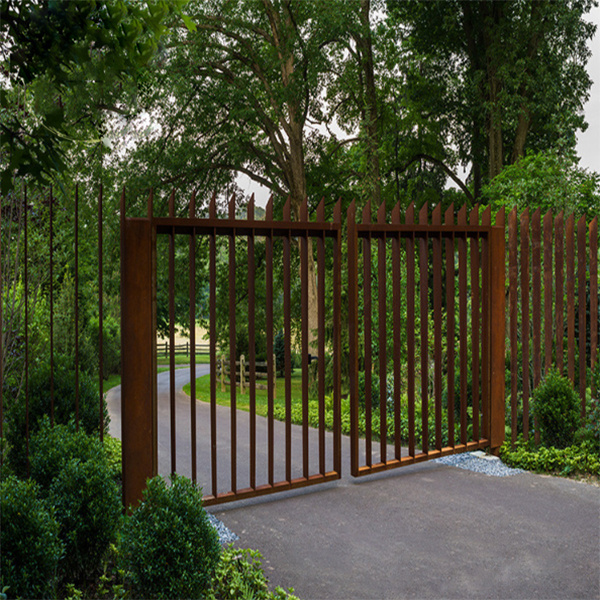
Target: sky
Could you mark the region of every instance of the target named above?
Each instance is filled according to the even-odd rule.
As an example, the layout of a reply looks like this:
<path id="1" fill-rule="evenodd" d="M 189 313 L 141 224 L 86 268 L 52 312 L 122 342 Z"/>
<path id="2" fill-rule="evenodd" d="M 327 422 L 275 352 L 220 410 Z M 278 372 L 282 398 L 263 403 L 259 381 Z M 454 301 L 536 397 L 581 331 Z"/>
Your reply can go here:
<path id="1" fill-rule="evenodd" d="M 581 166 L 600 173 L 600 6 L 592 9 L 587 18 L 598 26 L 595 36 L 590 44 L 592 55 L 588 63 L 588 72 L 593 82 L 590 94 L 590 99 L 584 107 L 585 116 L 589 126 L 587 130 L 578 136 L 578 153 L 581 158 L 580 165 Z"/>

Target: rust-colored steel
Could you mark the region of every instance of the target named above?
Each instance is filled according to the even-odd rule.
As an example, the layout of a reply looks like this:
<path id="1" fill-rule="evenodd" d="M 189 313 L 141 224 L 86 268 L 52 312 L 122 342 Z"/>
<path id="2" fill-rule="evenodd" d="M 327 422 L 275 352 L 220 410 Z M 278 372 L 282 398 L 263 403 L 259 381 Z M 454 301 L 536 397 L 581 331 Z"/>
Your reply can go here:
<path id="1" fill-rule="evenodd" d="M 367 233 L 367 237 L 363 237 L 363 296 L 364 308 L 363 312 L 364 326 L 364 366 L 365 386 L 364 390 L 365 398 L 365 449 L 367 466 L 372 464 L 372 343 L 372 283 L 371 264 L 372 260 L 371 251 L 371 236 Z M 367 224 L 371 222 L 371 205 L 369 200 L 363 209 L 362 218 L 362 223 Z"/>
<path id="2" fill-rule="evenodd" d="M 123 501 L 126 508 L 132 506 L 141 500 L 147 479 L 157 474 L 156 379 L 153 375 L 154 368 L 153 343 L 154 330 L 153 321 L 153 250 L 151 224 L 150 219 L 125 219 L 125 191 L 121 200 L 121 280 L 122 376 L 122 445 Z"/>
<path id="3" fill-rule="evenodd" d="M 384 416 L 387 412 L 387 329 L 386 325 L 387 317 L 387 296 L 386 275 L 387 271 L 386 256 L 386 238 L 385 234 L 378 239 L 378 336 L 379 372 L 379 397 L 380 419 L 380 460 L 385 463 L 387 460 L 387 420 Z M 378 224 L 385 224 L 386 215 L 385 212 L 385 203 L 382 203 L 378 210 L 377 218 Z"/>
<path id="4" fill-rule="evenodd" d="M 402 283 L 401 272 L 400 239 L 398 234 L 392 237 L 392 274 L 393 296 L 393 340 L 394 404 L 394 457 L 397 461 L 401 459 L 401 364 L 401 341 L 402 337 L 401 310 Z M 392 211 L 391 222 L 394 226 L 400 224 L 400 207 L 397 203 Z"/>
<path id="5" fill-rule="evenodd" d="M 529 309 L 530 305 L 529 300 L 529 292 L 530 286 L 529 279 L 529 257 L 530 253 L 529 244 L 529 212 L 527 208 L 520 216 L 520 255 L 521 277 L 520 281 L 521 297 L 522 349 L 522 387 L 523 419 L 523 436 L 526 441 L 529 435 L 529 410 L 530 388 L 530 379 L 529 368 L 530 364 L 529 351 Z"/>
<path id="6" fill-rule="evenodd" d="M 505 216 L 503 208 L 496 216 L 496 227 L 490 232 L 489 245 L 489 266 L 490 274 L 489 285 L 490 307 L 490 430 L 489 434 L 490 446 L 493 453 L 497 453 L 505 438 L 505 309 L 505 284 L 506 280 L 505 267 Z"/>
<path id="7" fill-rule="evenodd" d="M 586 264 L 586 239 L 587 229 L 585 216 L 581 216 L 577 224 L 578 285 L 579 325 L 578 335 L 579 339 L 579 392 L 581 404 L 581 416 L 582 422 L 585 422 L 586 410 L 586 371 L 587 367 L 586 354 L 586 344 L 587 340 L 586 321 L 587 300 L 586 287 L 586 277 L 587 273 Z"/>
<path id="8" fill-rule="evenodd" d="M 209 235 L 209 309 L 210 321 L 209 325 L 210 351 L 210 419 L 211 441 L 211 487 L 213 496 L 217 497 L 218 493 L 217 446 L 217 424 L 216 411 L 217 407 L 216 398 L 216 266 L 217 246 L 216 236 L 217 232 L 214 226 Z M 212 220 L 216 220 L 216 195 L 213 195 L 209 204 L 209 216 Z"/>
<path id="9" fill-rule="evenodd" d="M 53 298 L 54 294 L 53 287 L 54 277 L 53 273 L 54 259 L 54 254 L 53 247 L 54 243 L 53 222 L 54 221 L 53 208 L 54 201 L 52 188 L 50 188 L 49 225 L 49 315 L 50 359 L 50 421 L 52 426 L 54 425 L 55 409 L 54 386 L 54 307 Z M 102 373 L 100 368 L 100 395 L 101 435 L 103 440 L 103 423 L 104 415 L 102 397 L 103 399 Z M 100 332 L 102 332 L 102 311 L 100 311 Z M 101 278 L 99 281 L 99 289 L 102 289 Z M 99 253 L 102 244 L 99 240 Z M 100 351 L 100 361 L 103 355 Z M 0 323 L 3 321 L 0 317 Z M 0 384 L 0 391 L 2 386 Z"/>
<path id="10" fill-rule="evenodd" d="M 510 370 L 512 375 L 518 372 L 518 350 L 517 346 L 518 334 L 518 279 L 517 238 L 518 234 L 517 225 L 518 218 L 516 208 L 509 213 L 509 276 L 510 328 Z M 511 375 L 511 436 L 512 434 L 511 443 L 514 445 L 517 439 L 517 422 L 518 406 L 517 391 L 518 378 Z"/>
<path id="11" fill-rule="evenodd" d="M 175 323 L 176 319 L 175 310 L 175 233 L 172 227 L 169 236 L 168 262 L 169 266 L 168 282 L 169 322 L 169 342 L 170 346 L 169 385 L 170 427 L 171 472 L 176 473 L 176 416 L 175 393 Z M 169 199 L 169 217 L 175 217 L 175 191 L 173 190 Z"/>
<path id="12" fill-rule="evenodd" d="M 265 238 L 265 274 L 266 296 L 266 339 L 268 364 L 267 403 L 268 401 L 267 414 L 268 423 L 267 426 L 267 438 L 268 482 L 270 486 L 274 486 L 274 394 L 273 383 L 275 372 L 277 365 L 273 363 L 274 352 L 273 325 L 273 230 L 270 230 Z M 266 208 L 266 220 L 270 223 L 273 219 L 273 198 L 271 197 L 268 202 Z"/>
<path id="13" fill-rule="evenodd" d="M 543 221 L 544 266 L 544 274 L 543 278 L 544 284 L 544 372 L 548 373 L 552 365 L 552 348 L 553 328 L 552 315 L 553 293 L 552 237 L 553 227 L 552 215 L 549 210 L 544 216 Z"/>
<path id="14" fill-rule="evenodd" d="M 531 250 L 532 260 L 531 276 L 532 276 L 532 345 L 533 351 L 533 385 L 534 389 L 539 385 L 541 378 L 541 314 L 542 316 L 541 305 L 541 214 L 538 208 L 531 217 L 531 236 L 532 246 Z"/>
<path id="15" fill-rule="evenodd" d="M 286 481 L 290 482 L 292 478 L 291 466 L 292 452 L 291 427 L 291 264 L 290 236 L 283 237 L 283 274 L 284 296 L 284 321 L 285 375 L 285 442 L 286 446 L 285 451 L 285 463 Z M 290 200 L 288 199 L 283 210 L 283 220 L 288 223 L 291 223 L 291 215 Z"/>
<path id="16" fill-rule="evenodd" d="M 555 219 L 555 286 L 556 292 L 555 296 L 556 300 L 555 309 L 556 331 L 556 366 L 558 371 L 562 374 L 564 369 L 564 345 L 563 341 L 564 325 L 564 237 L 564 216 L 562 210 Z"/>
<path id="17" fill-rule="evenodd" d="M 103 221 L 102 217 L 103 199 L 103 188 L 101 184 L 98 199 L 98 305 L 99 327 L 98 349 L 99 363 L 99 410 L 100 436 L 101 442 L 104 438 L 104 431 L 105 425 L 104 421 L 103 390 Z M 53 380 L 53 365 L 51 361 L 51 371 Z M 52 251 L 51 249 L 50 260 L 52 266 Z M 51 304 L 51 323 L 52 321 L 52 302 Z M 52 382 L 52 396 L 53 394 L 53 381 Z M 52 197 L 50 204 L 52 207 Z M 51 357 L 53 353 L 51 349 Z"/>
<path id="18" fill-rule="evenodd" d="M 598 343 L 598 331 L 599 327 L 598 318 L 598 303 L 600 291 L 598 284 L 598 218 L 596 215 L 589 226 L 589 252 L 590 286 L 590 366 L 593 373 L 597 365 Z M 592 390 L 594 394 L 599 393 L 595 386 L 595 380 L 592 383 Z"/>
<path id="19" fill-rule="evenodd" d="M 77 430 L 79 430 L 79 390 L 79 319 L 79 202 L 78 183 L 75 190 L 74 230 L 74 288 L 74 327 L 75 371 L 75 417 Z"/>
<path id="20" fill-rule="evenodd" d="M 247 258 L 248 262 L 247 277 L 248 301 L 248 327 L 249 365 L 250 369 L 249 378 L 249 398 L 250 420 L 249 426 L 250 450 L 250 463 L 249 468 L 250 488 L 256 488 L 256 356 L 255 333 L 255 298 L 256 294 L 255 285 L 256 274 L 255 261 L 255 237 L 253 232 L 248 237 Z M 254 221 L 254 195 L 251 196 L 247 211 L 247 217 L 249 221 Z"/>
<path id="21" fill-rule="evenodd" d="M 230 395 L 230 459 L 231 492 L 236 493 L 237 489 L 237 394 L 234 374 L 236 367 L 236 235 L 234 231 L 228 236 L 229 246 L 229 364 L 231 376 Z M 235 195 L 233 195 L 229 202 L 229 219 L 235 219 Z"/>
<path id="22" fill-rule="evenodd" d="M 409 438 L 408 442 L 409 446 L 409 456 L 415 457 L 415 341 L 415 329 L 413 325 L 415 321 L 415 238 L 413 233 L 411 236 L 406 238 L 407 286 L 407 374 L 408 416 Z M 405 220 L 407 224 L 414 224 L 414 203 L 411 203 L 406 211 Z"/>
<path id="23" fill-rule="evenodd" d="M 467 370 L 468 348 L 467 299 L 467 241 L 466 236 L 460 236 L 458 240 L 459 274 L 459 328 L 460 346 L 459 350 L 460 376 L 460 436 L 461 444 L 467 445 Z M 457 219 L 458 225 L 466 225 L 467 221 L 466 207 L 463 205 L 458 213 Z"/>
<path id="24" fill-rule="evenodd" d="M 420 309 L 420 345 L 421 371 L 420 375 L 421 379 L 421 403 L 422 425 L 422 436 L 421 447 L 423 452 L 427 453 L 429 448 L 428 435 L 428 424 L 429 392 L 428 388 L 429 378 L 428 337 L 428 313 L 429 309 L 428 294 L 428 234 L 419 235 L 419 267 Z M 427 225 L 428 219 L 427 204 L 425 203 L 419 212 L 419 225 Z"/>
<path id="25" fill-rule="evenodd" d="M 480 239 L 481 251 L 481 421 L 482 425 L 481 432 L 481 437 L 490 438 L 490 381 L 491 377 L 490 362 L 490 294 L 490 278 L 493 265 L 490 261 L 490 236 L 483 235 Z M 491 209 L 488 205 L 481 217 L 481 224 L 485 226 L 491 226 Z"/>
<path id="26" fill-rule="evenodd" d="M 318 282 L 317 288 L 318 296 L 318 402 L 319 425 L 318 427 L 319 443 L 319 474 L 324 475 L 326 471 L 325 440 L 325 311 L 326 307 L 325 298 L 325 236 L 324 233 L 316 238 L 317 246 L 317 260 Z M 317 222 L 325 222 L 324 205 L 324 200 L 321 201 L 317 209 Z"/>
<path id="27" fill-rule="evenodd" d="M 359 341 L 358 328 L 358 260 L 356 214 L 356 206 L 353 200 L 347 211 L 347 251 L 348 259 L 347 263 L 348 295 L 348 325 L 349 347 L 349 390 L 350 402 L 351 436 L 350 442 L 351 452 L 351 475 L 358 476 L 360 469 L 359 465 L 358 426 L 358 345 Z"/>
<path id="28" fill-rule="evenodd" d="M 302 450 L 303 477 L 308 479 L 309 473 L 309 434 L 308 411 L 308 386 L 309 382 L 308 365 L 309 344 L 308 343 L 309 330 L 308 325 L 309 314 L 308 299 L 308 270 L 309 266 L 308 245 L 308 238 L 305 233 L 300 239 L 301 287 L 301 310 L 302 320 L 301 324 L 302 372 Z M 308 220 L 307 213 L 307 200 L 305 199 L 300 208 L 300 220 L 304 222 Z"/>
<path id="29" fill-rule="evenodd" d="M 333 461 L 334 470 L 338 477 L 341 477 L 342 464 L 341 445 L 341 323 L 341 274 L 342 248 L 341 227 L 342 215 L 340 199 L 334 207 L 333 218 L 337 233 L 334 243 L 333 257 L 334 261 L 333 286 L 333 365 L 334 375 L 333 410 L 333 430 L 334 438 Z"/>
<path id="30" fill-rule="evenodd" d="M 445 245 L 446 269 L 446 299 L 447 325 L 446 329 L 447 337 L 447 401 L 448 435 L 448 445 L 453 448 L 455 444 L 455 416 L 454 412 L 455 382 L 455 267 L 454 260 L 455 256 L 454 243 L 454 234 L 446 236 Z M 452 203 L 446 211 L 444 220 L 446 225 L 453 225 L 454 221 L 454 206 Z"/>
<path id="31" fill-rule="evenodd" d="M 443 294 L 442 279 L 442 234 L 432 235 L 433 257 L 433 287 L 432 291 L 433 299 L 434 333 L 434 391 L 435 413 L 435 446 L 439 451 L 442 447 L 442 380 L 443 376 L 442 371 L 442 298 Z M 441 206 L 439 203 L 432 212 L 432 224 L 436 225 L 440 225 L 442 221 L 441 214 Z"/>
<path id="32" fill-rule="evenodd" d="M 480 267 L 479 244 L 479 237 L 472 236 L 471 241 L 470 266 L 471 280 L 471 337 L 472 359 L 472 424 L 473 440 L 479 439 L 480 419 L 480 393 L 479 395 L 480 376 L 480 294 L 479 271 Z M 479 208 L 477 204 L 472 210 L 470 214 L 470 225 L 477 225 L 479 221 Z"/>
<path id="33" fill-rule="evenodd" d="M 196 286 L 196 235 L 194 231 L 190 236 L 188 241 L 189 271 L 188 277 L 189 285 L 189 319 L 190 341 L 190 417 L 191 439 L 191 460 L 192 480 L 195 482 L 197 478 L 197 433 L 196 396 Z M 195 190 L 192 194 L 189 205 L 189 215 L 191 218 L 195 217 L 195 206 L 196 194 Z"/>
<path id="34" fill-rule="evenodd" d="M 29 440 L 30 435 L 29 418 L 29 280 L 28 257 L 28 212 L 27 189 L 24 184 L 23 197 L 24 241 L 24 249 L 23 253 L 24 263 L 24 315 L 25 361 L 25 425 L 26 447 L 26 466 L 27 474 L 29 477 L 30 471 Z"/>
<path id="35" fill-rule="evenodd" d="M 567 373 L 570 380 L 574 383 L 575 379 L 575 236 L 574 215 L 569 215 L 566 224 L 565 249 L 566 257 L 566 280 L 567 302 Z"/>

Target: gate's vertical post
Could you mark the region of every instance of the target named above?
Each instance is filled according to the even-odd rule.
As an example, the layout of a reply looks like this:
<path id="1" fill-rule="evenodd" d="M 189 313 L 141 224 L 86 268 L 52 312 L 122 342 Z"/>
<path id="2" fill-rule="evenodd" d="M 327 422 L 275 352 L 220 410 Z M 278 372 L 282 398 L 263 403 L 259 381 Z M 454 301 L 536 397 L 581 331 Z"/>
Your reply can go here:
<path id="1" fill-rule="evenodd" d="M 121 204 L 121 333 L 122 355 L 122 382 L 121 386 L 123 501 L 126 508 L 140 501 L 147 479 L 157 474 L 156 379 L 153 375 L 154 369 L 153 350 L 155 346 L 153 321 L 153 255 L 152 228 L 150 219 L 125 219 L 124 193 Z"/>
<path id="2" fill-rule="evenodd" d="M 351 434 L 351 474 L 355 477 L 359 475 L 358 445 L 358 345 L 359 341 L 358 328 L 358 266 L 356 216 L 356 208 L 354 200 L 347 211 L 347 253 L 348 283 L 348 309 L 349 331 L 349 371 Z"/>
<path id="3" fill-rule="evenodd" d="M 496 455 L 505 438 L 505 241 L 504 218 L 503 213 L 496 218 L 496 227 L 493 227 L 490 233 L 489 261 L 490 277 L 490 399 L 490 449 Z"/>

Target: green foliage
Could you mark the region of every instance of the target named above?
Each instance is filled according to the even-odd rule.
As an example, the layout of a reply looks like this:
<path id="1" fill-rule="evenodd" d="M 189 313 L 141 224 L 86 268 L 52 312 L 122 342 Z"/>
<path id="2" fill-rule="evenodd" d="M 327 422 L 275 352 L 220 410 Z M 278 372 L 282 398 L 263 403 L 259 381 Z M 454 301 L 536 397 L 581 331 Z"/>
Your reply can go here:
<path id="1" fill-rule="evenodd" d="M 113 474 L 113 476 L 116 480 L 120 480 L 122 477 L 122 443 L 120 439 L 111 436 L 105 433 L 103 441 L 104 447 L 106 453 L 109 466 Z"/>
<path id="2" fill-rule="evenodd" d="M 56 518 L 60 526 L 59 535 L 65 546 L 65 555 L 60 565 L 61 574 L 66 581 L 80 581 L 95 574 L 99 568 L 101 559 L 109 544 L 114 539 L 121 514 L 121 505 L 119 489 L 102 442 L 81 430 L 76 432 L 74 424 L 50 426 L 49 420 L 45 418 L 38 433 L 31 439 L 31 476 L 41 487 L 43 493 L 54 508 Z"/>
<path id="3" fill-rule="evenodd" d="M 524 442 L 520 440 L 513 449 L 508 441 L 500 448 L 500 457 L 508 466 L 539 472 L 557 473 L 563 475 L 600 475 L 600 459 L 597 446 L 588 441 L 563 448 L 547 447 L 534 448 L 532 441 Z"/>
<path id="4" fill-rule="evenodd" d="M 588 171 L 578 166 L 576 159 L 568 155 L 564 156 L 555 151 L 548 151 L 531 154 L 508 166 L 483 189 L 483 197 L 497 210 L 504 206 L 508 209 L 516 207 L 520 210 L 527 208 L 531 210 L 540 209 L 542 214 L 550 210 L 557 213 L 561 210 L 568 214 L 572 213 L 593 215 L 600 213 L 600 174 Z"/>
<path id="5" fill-rule="evenodd" d="M 40 498 L 38 485 L 30 480 L 22 481 L 12 476 L 0 483 L 1 520 L 0 535 L 0 562 L 1 566 L 0 587 L 10 598 L 46 598 L 53 597 L 57 583 L 57 571 L 58 563 L 63 553 L 63 546 L 58 536 L 58 524 L 45 502 Z"/>
<path id="6" fill-rule="evenodd" d="M 24 394 L 16 401 L 12 400 L 7 411 L 6 436 L 9 446 L 8 455 L 12 466 L 16 474 L 24 476 L 26 472 L 26 448 L 24 443 L 26 428 L 26 408 Z M 49 363 L 43 363 L 31 375 L 29 383 L 29 432 L 31 436 L 39 430 L 43 417 L 51 414 L 51 373 Z M 54 366 L 54 423 L 65 424 L 74 419 L 76 411 L 75 392 L 75 370 L 64 361 L 58 360 Z M 100 428 L 99 399 L 97 382 L 83 372 L 79 374 L 79 424 L 82 430 L 88 433 L 98 433 Z M 104 397 L 103 405 L 105 432 L 108 428 L 109 416 Z"/>
<path id="7" fill-rule="evenodd" d="M 152 598 L 200 598 L 208 588 L 220 555 L 220 547 L 217 533 L 211 525 L 202 506 L 202 493 L 198 486 L 184 477 L 172 475 L 170 487 L 160 475 L 148 481 L 141 502 L 127 519 L 123 528 L 120 545 L 120 559 L 135 597 Z"/>
<path id="8" fill-rule="evenodd" d="M 223 550 L 212 580 L 211 588 L 206 596 L 206 600 L 234 600 L 241 599 L 266 600 L 294 600 L 293 590 L 286 591 L 277 586 L 272 593 L 268 588 L 268 582 L 261 567 L 262 556 L 258 551 L 249 549 L 236 549 L 231 545 Z"/>
<path id="9" fill-rule="evenodd" d="M 533 414 L 540 429 L 540 439 L 544 445 L 564 448 L 572 443 L 579 424 L 579 418 L 578 399 L 570 381 L 566 378 L 561 376 L 557 371 L 550 371 L 534 391 L 533 398 Z"/>

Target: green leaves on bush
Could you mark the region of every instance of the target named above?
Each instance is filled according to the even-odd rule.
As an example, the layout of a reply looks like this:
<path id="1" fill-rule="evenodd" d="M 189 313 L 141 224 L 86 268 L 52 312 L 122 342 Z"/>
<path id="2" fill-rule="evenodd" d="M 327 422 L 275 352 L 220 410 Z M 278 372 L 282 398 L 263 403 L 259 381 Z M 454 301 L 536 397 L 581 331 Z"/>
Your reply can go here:
<path id="1" fill-rule="evenodd" d="M 570 445 L 574 441 L 574 437 L 580 423 L 579 418 L 578 399 L 570 381 L 566 378 L 561 376 L 557 371 L 550 371 L 545 378 L 535 390 L 533 396 L 533 414 L 540 430 L 540 438 L 543 445 L 564 448 Z"/>
<path id="2" fill-rule="evenodd" d="M 31 480 L 23 481 L 11 476 L 0 484 L 1 516 L 0 539 L 1 550 L 0 555 L 0 590 L 6 588 L 7 598 L 47 598 L 53 596 L 57 582 L 57 568 L 59 560 L 63 554 L 63 546 L 58 536 L 58 524 L 45 502 L 40 498 L 38 485 Z"/>
<path id="3" fill-rule="evenodd" d="M 592 442 L 587 441 L 577 445 L 573 445 L 563 449 L 551 447 L 544 447 L 534 448 L 531 442 L 520 441 L 513 449 L 507 441 L 500 449 L 500 457 L 508 466 L 539 472 L 557 473 L 563 475 L 578 474 L 583 475 L 600 475 L 600 458 Z"/>
<path id="4" fill-rule="evenodd" d="M 272 593 L 268 588 L 268 582 L 261 567 L 262 556 L 258 551 L 249 549 L 238 549 L 230 546 L 223 551 L 214 575 L 211 588 L 206 596 L 207 600 L 236 600 L 240 598 L 251 598 L 255 600 L 295 600 L 295 596 L 278 586 Z"/>
<path id="5" fill-rule="evenodd" d="M 78 582 L 94 575 L 99 568 L 103 554 L 115 537 L 118 524 L 121 517 L 121 502 L 119 489 L 102 442 L 81 430 L 76 432 L 74 424 L 50 426 L 49 420 L 45 418 L 38 433 L 31 439 L 31 476 L 41 487 L 43 494 L 54 508 L 59 527 L 59 536 L 65 546 L 65 555 L 60 564 L 60 571 L 65 580 Z"/>
<path id="6" fill-rule="evenodd" d="M 211 524 L 202 506 L 202 490 L 187 478 L 173 474 L 170 487 L 160 475 L 149 480 L 141 503 L 127 519 L 122 532 L 120 551 L 122 566 L 128 573 L 128 579 L 135 598 L 201 598 L 204 592 L 210 587 L 211 579 L 220 556 L 220 546 L 218 536 Z"/>
<path id="7" fill-rule="evenodd" d="M 25 399 L 21 397 L 12 401 L 6 415 L 7 419 L 6 436 L 8 444 L 8 454 L 11 465 L 15 473 L 22 477 L 26 476 L 26 448 L 24 442 L 26 430 L 26 412 Z M 29 382 L 28 408 L 29 412 L 29 431 L 31 436 L 38 431 L 43 417 L 51 414 L 51 385 L 50 364 L 38 366 Z M 63 361 L 59 361 L 55 366 L 53 381 L 54 393 L 54 423 L 65 424 L 75 418 L 76 409 L 75 390 L 75 370 Z M 100 426 L 99 398 L 97 384 L 91 377 L 82 372 L 79 377 L 79 422 L 81 429 L 88 433 L 98 433 Z M 103 399 L 104 425 L 107 431 L 109 419 L 106 405 Z"/>

